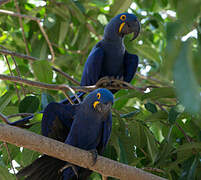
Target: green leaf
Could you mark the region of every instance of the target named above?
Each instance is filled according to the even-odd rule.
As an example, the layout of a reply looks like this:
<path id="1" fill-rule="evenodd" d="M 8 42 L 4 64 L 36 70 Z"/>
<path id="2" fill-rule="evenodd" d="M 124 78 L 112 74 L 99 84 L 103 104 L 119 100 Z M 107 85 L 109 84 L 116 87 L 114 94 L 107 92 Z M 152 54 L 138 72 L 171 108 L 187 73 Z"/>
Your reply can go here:
<path id="1" fill-rule="evenodd" d="M 13 160 L 20 152 L 20 148 L 16 146 L 11 144 L 7 144 L 7 148 L 4 146 L 2 150 L 3 160 L 4 163 L 8 165 L 12 159 Z M 8 147 L 8 152 L 7 150 Z M 9 155 L 8 153 L 9 150 Z"/>
<path id="2" fill-rule="evenodd" d="M 160 88 L 156 88 L 154 89 L 150 92 L 143 95 L 142 100 L 146 99 L 150 98 L 148 99 L 154 100 L 162 98 L 175 98 L 175 92 L 174 88 L 168 87 L 162 87 Z"/>
<path id="3" fill-rule="evenodd" d="M 146 144 L 146 136 L 145 132 L 144 127 L 140 122 L 133 122 L 129 124 L 128 128 L 132 138 L 133 142 L 137 147 L 141 148 L 145 148 Z"/>
<path id="4" fill-rule="evenodd" d="M 179 54 L 175 63 L 174 70 L 174 76 L 176 91 L 177 95 L 181 102 L 186 108 L 186 112 L 187 111 L 191 113 L 199 113 L 201 109 L 201 100 L 200 96 L 199 87 L 194 76 L 194 74 L 192 70 L 190 62 L 191 62 L 190 50 L 190 42 L 188 41 L 184 43 L 183 43 Z"/>
<path id="5" fill-rule="evenodd" d="M 157 112 L 152 114 L 145 117 L 145 121 L 152 122 L 154 122 L 162 120 L 166 120 L 168 118 L 168 114 L 164 111 L 159 111 Z"/>
<path id="6" fill-rule="evenodd" d="M 128 161 L 126 152 L 124 147 L 120 139 L 118 138 L 119 145 L 120 149 L 120 157 L 119 161 L 125 164 L 128 164 Z"/>
<path id="7" fill-rule="evenodd" d="M 170 109 L 168 116 L 168 121 L 172 124 L 174 124 L 176 120 L 176 119 L 179 114 L 175 109 L 174 107 Z"/>
<path id="8" fill-rule="evenodd" d="M 131 0 L 123 0 L 125 1 L 119 0 L 115 0 L 113 5 L 111 7 L 111 11 L 110 9 L 112 16 L 116 16 L 118 14 L 125 12 L 130 6 L 132 2 Z"/>
<path id="9" fill-rule="evenodd" d="M 199 142 L 193 142 L 191 143 L 185 143 L 177 148 L 175 151 L 175 152 L 180 151 L 187 151 L 195 149 L 199 151 L 200 149 L 201 151 L 201 143 Z"/>
<path id="10" fill-rule="evenodd" d="M 19 112 L 22 113 L 33 113 L 37 111 L 40 103 L 39 99 L 35 96 L 27 96 L 20 102 L 19 107 Z"/>
<path id="11" fill-rule="evenodd" d="M 71 0 L 66 0 L 68 4 L 68 6 L 71 11 L 73 16 L 75 16 L 78 20 L 79 22 L 83 24 L 85 21 L 85 17 L 79 6 L 73 1 Z"/>
<path id="12" fill-rule="evenodd" d="M 156 105 L 149 102 L 145 104 L 145 108 L 149 111 L 153 113 L 156 113 L 157 112 L 157 108 Z"/>
<path id="13" fill-rule="evenodd" d="M 153 163 L 155 162 L 157 154 L 158 150 L 157 152 L 157 146 L 156 141 L 154 137 L 149 131 L 149 130 L 146 129 L 145 134 L 146 132 L 146 136 L 148 149 L 152 162 Z"/>
<path id="14" fill-rule="evenodd" d="M 61 45 L 64 41 L 66 37 L 68 30 L 69 26 L 69 22 L 67 21 L 62 21 L 60 24 L 60 30 L 58 44 Z"/>
<path id="15" fill-rule="evenodd" d="M 51 13 L 49 15 L 48 13 L 44 21 L 44 25 L 49 29 L 51 29 L 55 24 L 57 20 L 55 15 Z"/>
<path id="16" fill-rule="evenodd" d="M 6 90 L 0 98 L 0 111 L 1 113 L 4 109 L 10 102 L 13 96 L 15 91 L 11 90 Z"/>
<path id="17" fill-rule="evenodd" d="M 193 156 L 191 157 L 184 162 L 182 164 L 183 172 L 182 172 L 180 177 L 179 180 L 190 180 L 195 179 L 195 172 L 197 167 L 199 163 L 199 158 L 195 156 Z"/>
<path id="18" fill-rule="evenodd" d="M 40 134 L 41 132 L 41 122 L 43 114 L 42 113 L 35 115 L 33 121 L 34 122 L 39 122 L 31 126 L 31 128 L 29 128 L 29 130 L 35 133 Z"/>
<path id="19" fill-rule="evenodd" d="M 24 148 L 23 147 L 22 156 L 21 162 L 24 167 L 30 164 L 37 158 L 38 158 L 39 154 L 40 153 Z"/>
<path id="20" fill-rule="evenodd" d="M 0 179 L 3 180 L 15 180 L 16 178 L 12 175 L 9 173 L 8 168 L 0 164 Z"/>
<path id="21" fill-rule="evenodd" d="M 40 61 L 35 61 L 32 65 L 34 73 L 34 74 L 37 78 L 39 81 L 47 83 L 51 83 L 52 82 L 53 74 L 52 69 L 50 63 L 46 60 L 38 60 Z"/>

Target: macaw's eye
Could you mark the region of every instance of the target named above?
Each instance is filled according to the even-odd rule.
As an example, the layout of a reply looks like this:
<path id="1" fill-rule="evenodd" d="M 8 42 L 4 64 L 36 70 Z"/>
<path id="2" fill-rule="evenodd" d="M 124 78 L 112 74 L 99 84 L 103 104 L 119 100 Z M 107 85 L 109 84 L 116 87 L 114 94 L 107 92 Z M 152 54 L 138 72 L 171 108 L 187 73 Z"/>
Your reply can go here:
<path id="1" fill-rule="evenodd" d="M 126 15 L 123 15 L 119 18 L 123 21 L 126 20 Z"/>
<path id="2" fill-rule="evenodd" d="M 100 93 L 97 93 L 97 98 L 100 99 L 101 95 Z"/>

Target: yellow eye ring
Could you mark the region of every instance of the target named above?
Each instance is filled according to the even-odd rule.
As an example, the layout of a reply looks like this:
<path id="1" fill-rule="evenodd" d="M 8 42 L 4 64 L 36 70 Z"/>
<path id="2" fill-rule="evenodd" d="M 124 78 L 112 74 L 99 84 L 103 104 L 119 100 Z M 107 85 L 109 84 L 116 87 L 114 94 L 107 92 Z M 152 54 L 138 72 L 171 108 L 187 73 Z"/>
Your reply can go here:
<path id="1" fill-rule="evenodd" d="M 123 21 L 126 20 L 126 15 L 123 15 L 119 18 Z"/>
<path id="2" fill-rule="evenodd" d="M 97 93 L 97 98 L 100 99 L 101 95 L 100 93 Z"/>

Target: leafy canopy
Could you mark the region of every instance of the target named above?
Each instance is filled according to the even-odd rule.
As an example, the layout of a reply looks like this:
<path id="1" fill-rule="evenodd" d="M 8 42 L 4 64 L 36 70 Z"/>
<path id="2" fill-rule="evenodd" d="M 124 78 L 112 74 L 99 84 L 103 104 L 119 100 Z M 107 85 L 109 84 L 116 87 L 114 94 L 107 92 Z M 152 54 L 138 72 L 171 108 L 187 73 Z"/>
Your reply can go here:
<path id="1" fill-rule="evenodd" d="M 84 64 L 91 49 L 96 44 L 103 34 L 104 27 L 112 17 L 119 13 L 127 11 L 136 14 L 141 22 L 141 35 L 133 42 L 129 42 L 130 37 L 125 37 L 125 44 L 128 51 L 137 54 L 140 58 L 138 73 L 131 84 L 145 89 L 140 91 L 128 90 L 121 90 L 115 94 L 115 100 L 113 115 L 113 126 L 111 138 L 105 153 L 106 157 L 140 168 L 169 179 L 199 179 L 201 175 L 200 151 L 201 147 L 201 101 L 200 92 L 201 78 L 200 74 L 201 70 L 201 2 L 197 0 L 148 0 L 123 0 L 90 0 L 69 0 L 59 1 L 52 0 L 42 1 L 31 0 L 27 1 L 21 0 L 19 6 L 21 13 L 41 19 L 41 23 L 45 30 L 53 48 L 56 58 L 54 64 L 47 60 L 52 58 L 49 47 L 37 23 L 27 18 L 23 19 L 23 26 L 28 48 L 30 55 L 41 60 L 31 63 L 27 60 L 15 57 L 21 76 L 28 79 L 54 84 L 63 84 L 74 85 L 59 74 L 52 71 L 51 65 L 56 66 L 79 81 L 81 77 Z M 7 115 L 23 112 L 33 113 L 41 111 L 51 100 L 59 101 L 64 98 L 63 94 L 57 91 L 45 90 L 27 86 L 20 86 L 8 81 L 0 81 L 0 112 Z M 22 35 L 22 29 L 19 24 L 18 18 L 0 13 L 0 49 L 4 47 L 11 51 L 26 54 L 26 47 Z M 6 147 L 2 145 L 0 151 L 0 179 L 15 179 L 12 173 L 11 160 L 15 160 L 20 166 L 26 166 L 38 157 L 38 153 L 26 149 L 22 149 L 9 144 L 7 153 Z M 2 55 L 0 59 L 1 73 L 10 74 L 5 60 Z M 16 11 L 14 0 L 1 6 L 1 9 Z M 13 75 L 18 76 L 17 69 L 11 57 L 7 55 Z M 40 123 L 38 123 L 29 129 L 40 134 Z M 40 113 L 31 121 L 40 122 L 41 118 Z M 90 179 L 100 179 L 99 175 L 94 173 Z M 18 88 L 20 99 L 17 95 L 15 88 Z M 20 117 L 11 119 L 15 122 Z M 24 87 L 26 98 L 23 92 Z"/>

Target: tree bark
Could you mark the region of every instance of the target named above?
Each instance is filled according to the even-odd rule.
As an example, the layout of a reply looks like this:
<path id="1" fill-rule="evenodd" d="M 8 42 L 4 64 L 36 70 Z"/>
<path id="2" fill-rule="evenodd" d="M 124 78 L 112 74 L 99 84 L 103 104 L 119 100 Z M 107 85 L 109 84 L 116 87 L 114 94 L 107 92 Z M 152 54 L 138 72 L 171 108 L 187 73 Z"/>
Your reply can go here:
<path id="1" fill-rule="evenodd" d="M 134 167 L 129 166 L 109 159 L 98 155 L 97 161 L 94 166 L 90 166 L 93 164 L 92 157 L 91 153 L 87 151 L 71 146 L 55 140 L 45 137 L 23 129 L 5 124 L 0 124 L 0 140 L 6 142 L 13 144 L 20 147 L 24 147 L 51 156 L 55 157 L 62 160 L 67 161 L 72 163 L 83 167 L 88 168 L 101 174 L 104 176 L 118 178 L 124 180 L 165 180 L 162 178 L 157 176 L 143 171 Z"/>

